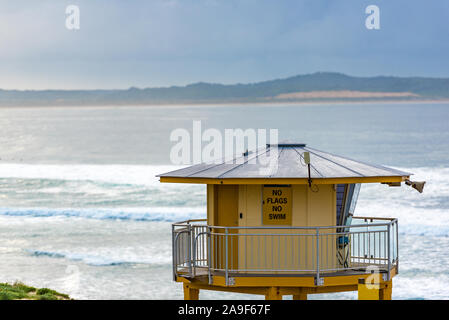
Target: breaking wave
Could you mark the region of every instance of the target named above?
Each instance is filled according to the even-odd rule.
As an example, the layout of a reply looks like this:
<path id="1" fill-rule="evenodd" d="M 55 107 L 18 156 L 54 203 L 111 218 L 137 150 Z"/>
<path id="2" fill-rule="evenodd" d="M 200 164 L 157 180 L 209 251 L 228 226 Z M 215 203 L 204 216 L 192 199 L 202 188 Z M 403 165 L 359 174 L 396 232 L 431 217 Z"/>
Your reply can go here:
<path id="1" fill-rule="evenodd" d="M 59 258 L 66 259 L 73 261 L 80 261 L 88 265 L 95 266 L 115 266 L 119 265 L 140 264 L 162 265 L 171 264 L 171 259 L 165 255 L 156 256 L 154 255 L 148 258 L 144 257 L 140 258 L 133 256 L 126 257 L 120 256 L 115 257 L 98 255 L 78 253 L 62 252 L 58 252 L 39 250 L 33 250 L 27 249 L 26 252 L 32 256 L 41 257 Z"/>
<path id="2" fill-rule="evenodd" d="M 0 208 L 0 215 L 7 216 L 52 217 L 74 217 L 96 219 L 107 220 L 105 219 L 116 220 L 151 221 L 159 221 L 170 222 L 181 221 L 191 219 L 195 219 L 206 218 L 205 208 L 199 207 L 186 208 L 172 207 L 162 207 L 160 208 L 140 208 L 118 209 L 92 208 L 94 209 L 75 209 L 69 208 L 65 209 L 43 208 Z"/>

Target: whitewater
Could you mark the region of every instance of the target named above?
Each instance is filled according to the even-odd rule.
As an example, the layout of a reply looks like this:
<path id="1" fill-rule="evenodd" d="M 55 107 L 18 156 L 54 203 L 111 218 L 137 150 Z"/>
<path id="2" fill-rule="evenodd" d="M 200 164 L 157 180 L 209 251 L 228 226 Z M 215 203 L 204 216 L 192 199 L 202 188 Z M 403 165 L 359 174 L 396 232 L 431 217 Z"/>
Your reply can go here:
<path id="1" fill-rule="evenodd" d="M 50 165 L 2 163 L 0 167 L 0 192 L 1 196 L 0 219 L 0 254 L 4 257 L 0 269 L 1 281 L 21 280 L 38 285 L 44 285 L 67 291 L 76 298 L 153 298 L 174 299 L 181 298 L 181 290 L 170 290 L 152 297 L 144 281 L 160 281 L 159 287 L 177 287 L 171 280 L 171 223 L 189 219 L 206 218 L 205 185 L 189 185 L 161 184 L 155 176 L 160 173 L 180 168 L 175 166 L 113 165 Z M 419 299 L 430 298 L 449 298 L 444 286 L 449 285 L 449 217 L 447 213 L 449 196 L 449 168 L 396 168 L 414 173 L 413 180 L 427 180 L 425 193 L 421 194 L 406 187 L 396 188 L 378 184 L 366 184 L 362 186 L 355 215 L 364 216 L 395 217 L 399 219 L 400 255 L 400 276 L 395 279 L 395 297 Z M 108 277 L 115 277 L 119 269 L 123 277 L 120 281 L 132 278 L 132 274 L 139 271 L 132 280 L 133 289 L 140 288 L 140 294 L 108 287 Z M 79 285 L 74 289 L 66 286 L 67 269 L 71 266 L 76 266 L 79 273 Z M 103 286 L 90 278 L 100 272 L 105 279 Z M 48 270 L 41 279 L 36 277 L 35 268 L 39 269 L 45 266 Z M 206 293 L 204 298 L 225 297 L 212 292 Z M 353 293 L 341 293 L 340 298 L 354 298 Z M 60 274 L 56 279 L 51 280 L 50 273 Z M 17 264 L 24 266 L 22 272 L 17 272 Z M 310 298 L 326 298 L 326 295 L 318 295 Z M 239 294 L 224 294 L 235 298 Z M 250 298 L 244 295 L 237 298 Z"/>

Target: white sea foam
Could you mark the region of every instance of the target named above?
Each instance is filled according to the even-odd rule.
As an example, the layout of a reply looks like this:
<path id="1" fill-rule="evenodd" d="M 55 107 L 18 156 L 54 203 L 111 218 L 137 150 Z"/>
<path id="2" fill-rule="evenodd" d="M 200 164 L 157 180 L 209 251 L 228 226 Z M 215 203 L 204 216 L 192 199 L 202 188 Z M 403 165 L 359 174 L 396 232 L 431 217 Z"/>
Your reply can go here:
<path id="1" fill-rule="evenodd" d="M 35 250 L 27 249 L 26 252 L 32 256 L 41 257 L 62 258 L 74 261 L 80 261 L 86 264 L 94 266 L 109 266 L 131 264 L 169 265 L 172 262 L 170 254 L 158 255 L 154 254 L 140 255 L 132 254 L 127 256 L 120 253 L 120 251 L 114 252 L 107 252 L 107 254 L 101 255 L 101 254 L 61 251 L 55 251 Z"/>
<path id="2" fill-rule="evenodd" d="M 166 165 L 107 165 L 85 164 L 74 165 L 32 164 L 2 163 L 0 166 L 0 178 L 40 179 L 68 180 L 69 181 L 93 181 L 120 184 L 149 185 L 155 185 L 159 184 L 159 179 L 156 175 L 181 168 L 180 166 Z"/>
<path id="3" fill-rule="evenodd" d="M 426 181 L 425 187 L 423 193 L 419 193 L 415 190 L 403 184 L 402 187 L 389 187 L 385 185 L 375 184 L 366 184 L 362 186 L 356 210 L 356 216 L 393 217 L 398 218 L 399 222 L 399 232 L 408 234 L 427 235 L 449 236 L 449 168 L 399 168 L 402 170 L 413 172 L 412 180 L 421 181 Z"/>
<path id="4" fill-rule="evenodd" d="M 160 183 L 156 175 L 179 168 L 174 166 L 107 165 L 58 165 L 0 164 L 0 177 L 3 181 L 0 185 L 0 207 L 44 208 L 49 207 L 58 208 L 89 208 L 93 207 L 104 208 L 153 207 L 176 206 L 189 207 L 203 205 L 205 201 L 205 187 L 200 185 L 185 185 Z M 31 214 L 45 214 L 30 211 Z"/>
<path id="5" fill-rule="evenodd" d="M 80 209 L 66 208 L 0 208 L 0 215 L 6 216 L 39 217 L 75 217 L 95 219 L 100 219 L 146 221 L 166 221 L 170 222 L 204 218 L 206 215 L 205 208 L 201 207 L 153 207 L 151 208 L 122 208 L 118 209 L 112 208 L 84 208 Z"/>

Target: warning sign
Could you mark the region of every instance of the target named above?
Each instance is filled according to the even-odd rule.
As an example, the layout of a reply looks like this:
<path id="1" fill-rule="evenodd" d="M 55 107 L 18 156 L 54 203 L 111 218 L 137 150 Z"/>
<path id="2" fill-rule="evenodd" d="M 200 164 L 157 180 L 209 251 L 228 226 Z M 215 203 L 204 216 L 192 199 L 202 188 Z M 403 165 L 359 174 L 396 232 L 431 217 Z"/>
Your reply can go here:
<path id="1" fill-rule="evenodd" d="M 263 223 L 265 225 L 291 225 L 292 221 L 292 208 L 291 203 L 292 195 L 291 186 L 263 186 L 263 201 L 262 205 Z"/>

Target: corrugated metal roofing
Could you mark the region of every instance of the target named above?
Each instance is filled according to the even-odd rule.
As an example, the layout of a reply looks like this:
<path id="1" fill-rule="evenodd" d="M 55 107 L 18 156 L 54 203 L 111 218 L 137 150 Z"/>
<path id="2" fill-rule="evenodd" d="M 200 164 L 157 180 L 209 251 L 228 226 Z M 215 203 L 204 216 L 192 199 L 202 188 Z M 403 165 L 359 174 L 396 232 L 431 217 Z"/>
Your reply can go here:
<path id="1" fill-rule="evenodd" d="M 311 174 L 312 179 L 340 178 L 391 177 L 393 176 L 404 177 L 410 176 L 412 174 L 383 166 L 361 162 L 308 147 L 304 144 L 298 143 L 280 143 L 275 145 L 269 145 L 265 148 L 254 152 L 250 152 L 227 163 L 213 164 L 200 164 L 158 175 L 158 177 L 191 178 L 231 179 L 242 178 L 308 178 L 308 168 L 304 161 L 303 156 L 304 152 L 310 152 Z M 267 162 L 265 158 L 272 152 L 277 152 L 278 159 L 277 166 L 267 170 L 263 164 Z"/>

